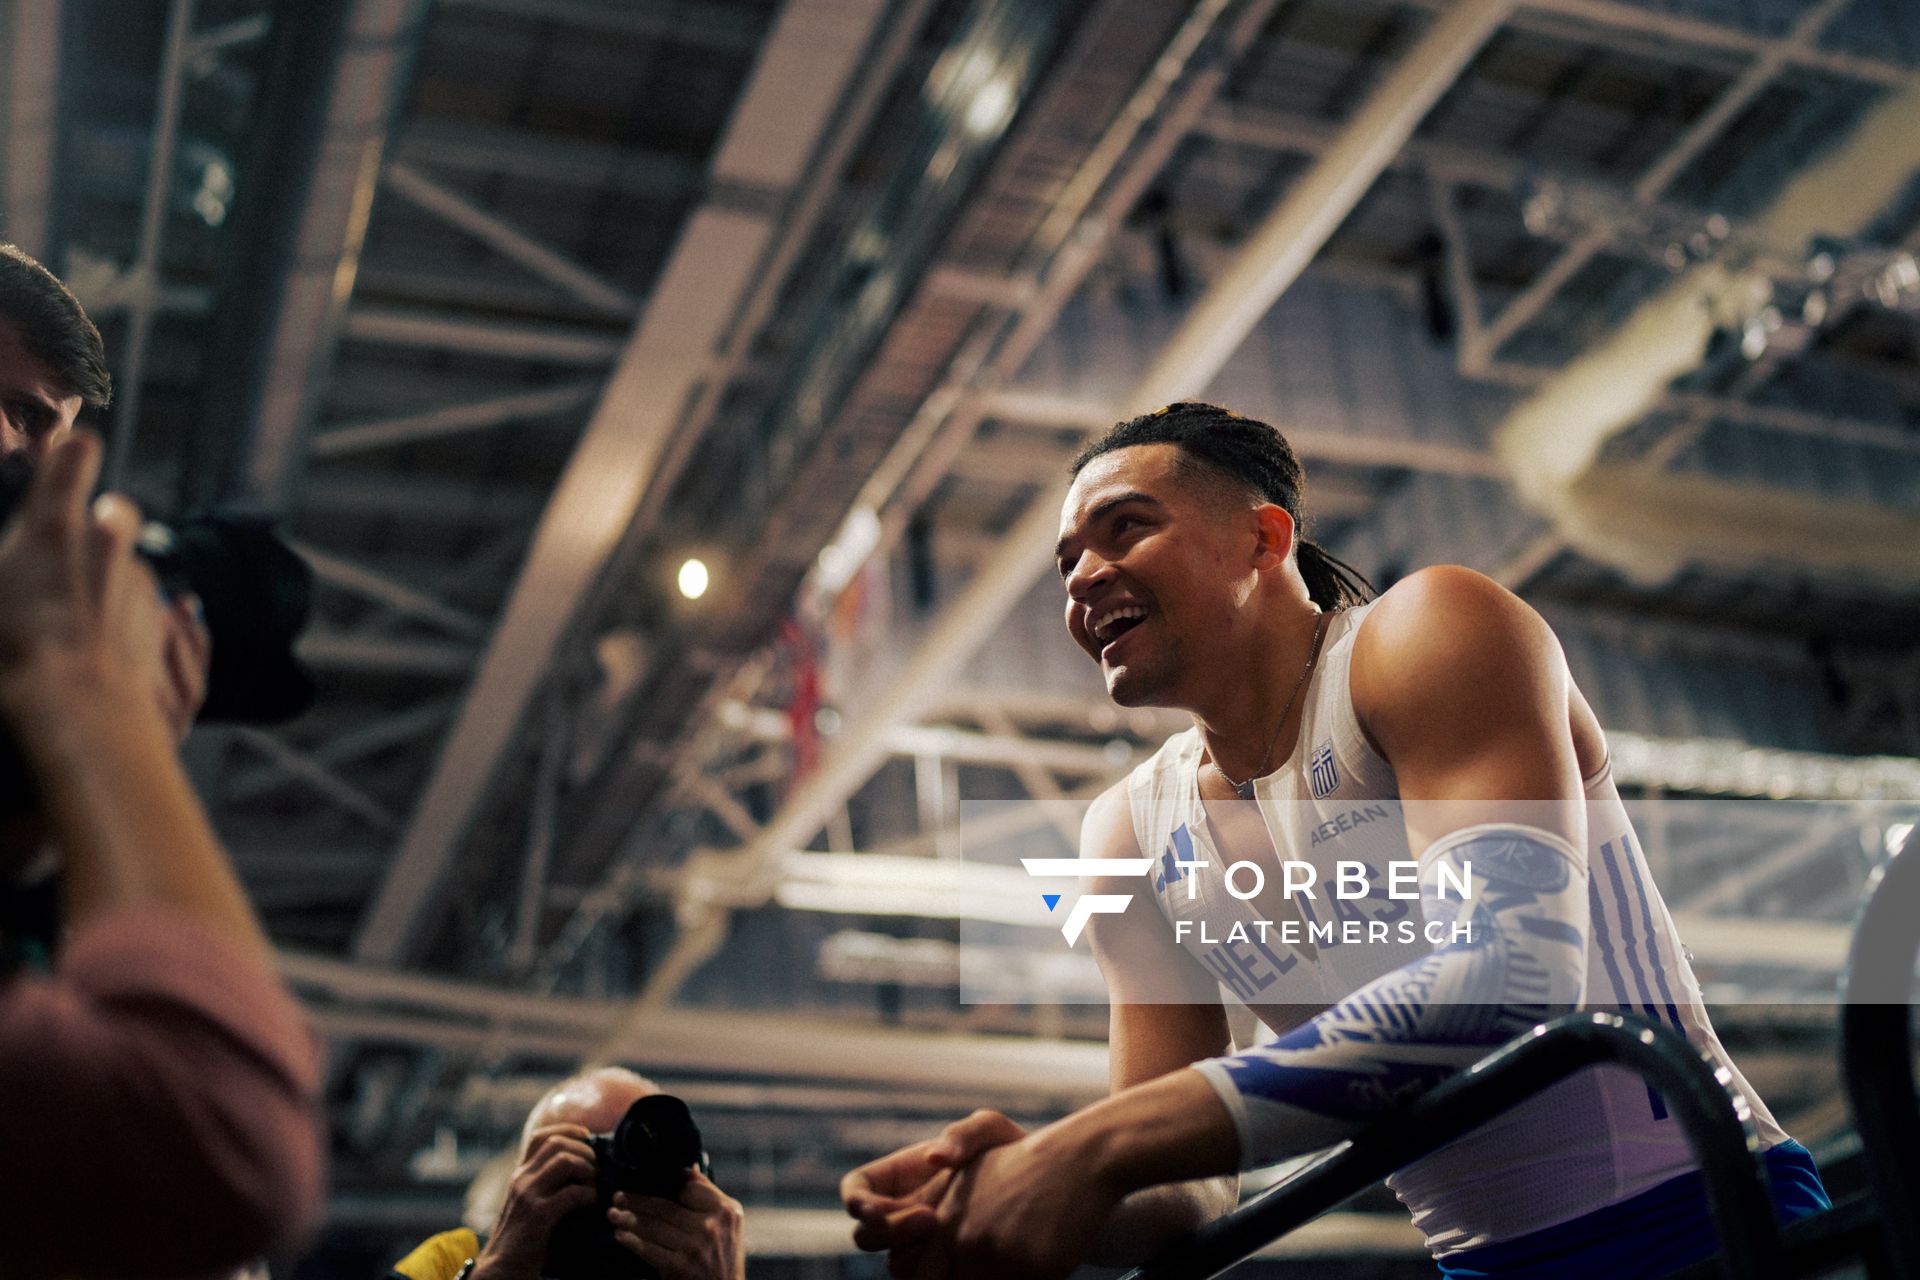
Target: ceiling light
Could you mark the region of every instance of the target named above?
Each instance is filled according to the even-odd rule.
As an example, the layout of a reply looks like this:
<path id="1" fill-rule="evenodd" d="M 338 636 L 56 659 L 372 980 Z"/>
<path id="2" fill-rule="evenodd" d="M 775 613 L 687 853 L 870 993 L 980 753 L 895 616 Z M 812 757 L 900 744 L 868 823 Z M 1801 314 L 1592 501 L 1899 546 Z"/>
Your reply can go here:
<path id="1" fill-rule="evenodd" d="M 996 133 L 1011 116 L 1014 100 L 1013 89 L 1006 76 L 1001 75 L 987 81 L 973 97 L 966 110 L 964 119 L 967 129 L 978 137 L 987 137 Z"/>
<path id="2" fill-rule="evenodd" d="M 710 573 L 705 563 L 697 558 L 689 558 L 680 567 L 677 578 L 678 589 L 687 600 L 697 600 L 704 595 L 710 583 Z"/>

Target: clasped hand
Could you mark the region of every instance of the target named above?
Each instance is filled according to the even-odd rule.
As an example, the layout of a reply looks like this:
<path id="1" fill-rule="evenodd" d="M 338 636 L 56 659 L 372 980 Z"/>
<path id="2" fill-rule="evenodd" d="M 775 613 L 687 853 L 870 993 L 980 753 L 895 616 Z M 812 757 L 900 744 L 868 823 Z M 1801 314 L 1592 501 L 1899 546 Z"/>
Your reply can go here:
<path id="1" fill-rule="evenodd" d="M 1030 1134 L 1000 1112 L 982 1110 L 946 1128 L 938 1137 L 904 1148 L 852 1171 L 840 1183 L 846 1211 L 859 1222 L 852 1239 L 861 1250 L 888 1253 L 888 1271 L 897 1280 L 943 1280 L 990 1276 L 997 1280 L 1059 1280 L 1085 1261 L 1120 1194 L 1089 1177 L 1051 1127 Z"/>

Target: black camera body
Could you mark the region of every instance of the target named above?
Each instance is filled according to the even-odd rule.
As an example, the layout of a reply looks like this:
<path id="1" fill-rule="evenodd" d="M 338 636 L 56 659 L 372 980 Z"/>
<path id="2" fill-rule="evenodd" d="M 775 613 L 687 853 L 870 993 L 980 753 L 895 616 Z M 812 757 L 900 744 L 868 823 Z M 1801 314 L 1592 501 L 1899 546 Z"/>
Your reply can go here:
<path id="1" fill-rule="evenodd" d="M 676 1200 L 694 1170 L 708 1173 L 710 1166 L 690 1110 L 680 1098 L 665 1094 L 653 1094 L 635 1101 L 611 1133 L 593 1135 L 589 1140 L 595 1163 L 597 1196 L 595 1205 L 570 1212 L 557 1223 L 550 1236 L 542 1275 L 550 1280 L 657 1280 L 657 1272 L 614 1239 L 614 1229 L 606 1217 L 616 1192 Z"/>

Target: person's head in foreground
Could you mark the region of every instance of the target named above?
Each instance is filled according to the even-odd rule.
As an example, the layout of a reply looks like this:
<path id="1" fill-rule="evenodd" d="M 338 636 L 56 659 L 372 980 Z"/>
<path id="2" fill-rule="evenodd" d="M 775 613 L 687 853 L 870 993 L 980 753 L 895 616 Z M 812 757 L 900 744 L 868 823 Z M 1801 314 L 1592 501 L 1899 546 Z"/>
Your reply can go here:
<path id="1" fill-rule="evenodd" d="M 46 268 L 13 245 L 0 242 L 0 469 L 36 464 L 72 428 L 82 411 L 99 412 L 111 401 L 112 383 L 100 334 L 72 293 Z"/>

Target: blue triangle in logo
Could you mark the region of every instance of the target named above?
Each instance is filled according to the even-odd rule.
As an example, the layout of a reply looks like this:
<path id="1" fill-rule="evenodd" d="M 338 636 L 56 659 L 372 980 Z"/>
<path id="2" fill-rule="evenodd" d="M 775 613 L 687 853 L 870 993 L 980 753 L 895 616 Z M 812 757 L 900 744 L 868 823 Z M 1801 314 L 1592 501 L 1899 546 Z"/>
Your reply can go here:
<path id="1" fill-rule="evenodd" d="M 1043 894 L 1042 897 L 1046 904 L 1049 911 L 1054 910 L 1061 898 L 1061 894 Z"/>

